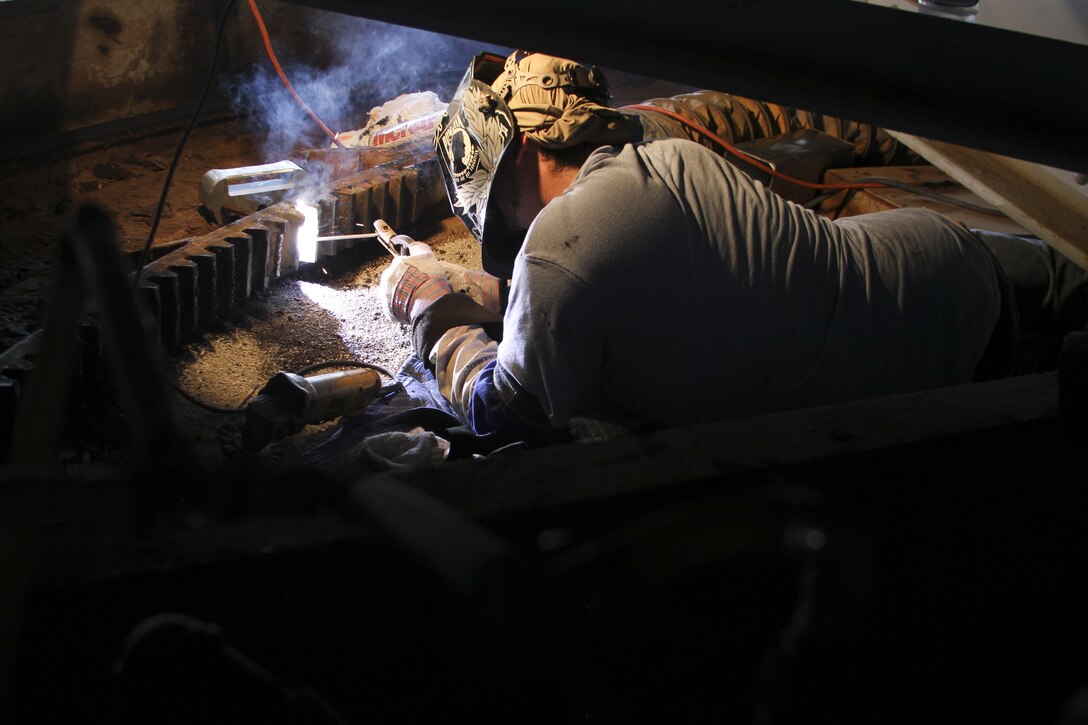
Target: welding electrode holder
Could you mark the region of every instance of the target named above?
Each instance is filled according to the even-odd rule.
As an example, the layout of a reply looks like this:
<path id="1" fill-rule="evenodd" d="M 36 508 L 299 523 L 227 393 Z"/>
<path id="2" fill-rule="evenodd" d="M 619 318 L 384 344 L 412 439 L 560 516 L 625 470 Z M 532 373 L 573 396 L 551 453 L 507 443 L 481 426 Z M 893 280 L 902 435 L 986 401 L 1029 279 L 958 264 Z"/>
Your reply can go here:
<path id="1" fill-rule="evenodd" d="M 275 374 L 246 408 L 246 418 L 242 433 L 242 445 L 245 450 L 258 451 L 271 442 L 297 433 L 306 425 L 360 412 L 381 394 L 380 375 L 369 367 L 305 377 L 294 373 L 281 371 Z"/>
<path id="2" fill-rule="evenodd" d="M 392 256 L 406 256 L 410 254 L 407 244 L 403 241 L 406 237 L 397 234 L 388 223 L 381 219 L 374 220 L 374 226 L 380 242 Z"/>

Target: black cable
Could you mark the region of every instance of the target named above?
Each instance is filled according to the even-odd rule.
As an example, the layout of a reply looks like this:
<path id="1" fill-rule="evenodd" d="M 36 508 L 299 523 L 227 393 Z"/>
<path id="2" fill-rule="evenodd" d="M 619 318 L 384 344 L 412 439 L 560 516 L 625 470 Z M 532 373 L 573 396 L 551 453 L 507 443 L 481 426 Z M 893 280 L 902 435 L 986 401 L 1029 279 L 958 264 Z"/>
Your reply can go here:
<path id="1" fill-rule="evenodd" d="M 174 387 L 175 391 L 185 399 L 191 403 L 203 409 L 214 413 L 228 415 L 243 414 L 247 411 L 245 406 L 233 408 L 229 408 L 212 405 L 199 400 L 183 389 L 179 384 L 175 382 Z"/>
<path id="2" fill-rule="evenodd" d="M 803 207 L 810 210 L 816 210 L 826 201 L 841 193 L 841 190 L 834 190 L 816 196 L 802 204 Z"/>
<path id="3" fill-rule="evenodd" d="M 259 393 L 257 392 L 261 389 L 261 385 L 255 385 L 247 395 L 243 398 L 238 407 L 242 407 L 246 406 L 253 397 Z"/>
<path id="4" fill-rule="evenodd" d="M 842 200 L 832 214 L 830 218 L 834 220 L 838 219 L 853 198 L 858 193 L 858 189 L 850 189 L 845 192 Z"/>
<path id="5" fill-rule="evenodd" d="M 170 186 L 186 144 L 200 116 L 214 80 L 220 54 L 226 22 L 236 0 L 228 0 L 218 26 L 216 42 L 210 70 L 201 95 L 191 119 L 180 140 L 171 164 L 169 165 L 157 209 L 153 218 L 150 231 L 136 267 L 133 284 L 135 289 L 139 290 L 139 282 L 142 271 L 147 262 L 164 210 Z"/>

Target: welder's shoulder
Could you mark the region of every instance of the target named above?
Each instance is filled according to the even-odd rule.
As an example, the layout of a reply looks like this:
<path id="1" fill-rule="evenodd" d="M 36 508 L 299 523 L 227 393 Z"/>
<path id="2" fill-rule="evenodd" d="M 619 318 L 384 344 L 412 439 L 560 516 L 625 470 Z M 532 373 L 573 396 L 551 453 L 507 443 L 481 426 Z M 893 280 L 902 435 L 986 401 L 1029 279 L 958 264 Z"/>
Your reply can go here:
<path id="1" fill-rule="evenodd" d="M 643 248 L 660 247 L 660 240 L 674 233 L 683 220 L 682 211 L 676 203 L 674 189 L 648 173 L 629 146 L 607 147 L 594 153 L 575 181 L 566 191 L 546 206 L 533 223 L 523 248 L 523 253 L 536 259 L 581 267 L 594 264 L 594 260 L 609 259 L 612 254 L 638 257 Z"/>
<path id="2" fill-rule="evenodd" d="M 688 139 L 676 138 L 658 138 L 619 146 L 603 147 L 592 154 L 587 160 L 581 175 L 587 177 L 604 169 L 610 169 L 614 173 L 645 177 L 669 184 L 686 174 L 718 174 L 732 169 L 721 157 L 704 146 Z"/>
<path id="3" fill-rule="evenodd" d="M 632 148 L 642 156 L 648 168 L 665 178 L 700 177 L 708 176 L 716 178 L 723 176 L 733 177 L 739 174 L 736 168 L 723 157 L 705 146 L 688 139 L 670 138 L 649 141 L 639 144 L 631 144 Z"/>
<path id="4" fill-rule="evenodd" d="M 706 162 L 704 155 L 715 156 L 694 142 L 676 139 L 663 139 L 600 148 L 590 155 L 579 174 L 566 193 L 557 199 L 558 206 L 568 213 L 600 220 L 602 227 L 613 235 L 635 227 L 641 237 L 644 231 L 668 231 L 654 226 L 675 223 L 677 216 L 683 213 L 676 200 L 689 185 L 692 172 L 700 173 L 700 165 Z"/>

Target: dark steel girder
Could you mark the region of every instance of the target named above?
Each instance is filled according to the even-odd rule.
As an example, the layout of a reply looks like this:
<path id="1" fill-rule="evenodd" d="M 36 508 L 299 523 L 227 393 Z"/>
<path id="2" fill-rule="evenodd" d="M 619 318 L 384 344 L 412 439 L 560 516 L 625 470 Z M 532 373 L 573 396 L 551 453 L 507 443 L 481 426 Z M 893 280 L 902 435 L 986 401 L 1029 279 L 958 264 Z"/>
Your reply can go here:
<path id="1" fill-rule="evenodd" d="M 1088 67 L 1088 46 L 844 0 L 720 0 L 710 3 L 656 3 L 652 9 L 626 0 L 597 0 L 543 5 L 490 0 L 456 3 L 432 0 L 289 0 L 296 3 L 498 45 L 538 50 L 669 81 L 719 90 L 837 116 L 1079 172 L 1088 171 L 1088 95 L 1083 90 L 1083 69 Z"/>

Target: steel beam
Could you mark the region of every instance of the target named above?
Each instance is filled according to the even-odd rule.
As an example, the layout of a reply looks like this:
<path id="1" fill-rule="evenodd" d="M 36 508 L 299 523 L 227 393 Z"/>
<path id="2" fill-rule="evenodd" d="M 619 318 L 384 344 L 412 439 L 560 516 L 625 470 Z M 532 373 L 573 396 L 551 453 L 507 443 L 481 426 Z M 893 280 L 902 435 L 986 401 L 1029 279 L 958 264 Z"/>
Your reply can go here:
<path id="1" fill-rule="evenodd" d="M 467 5 L 429 0 L 401 4 L 368 0 L 290 0 L 294 3 L 511 47 L 534 49 L 662 79 L 704 87 L 837 116 L 1083 173 L 1088 159 L 1088 101 L 1081 76 L 1088 63 L 1088 46 L 844 0 L 723 0 L 719 2 L 636 5 L 620 0 L 607 0 L 551 6 L 545 15 L 534 5 L 483 0 Z"/>

